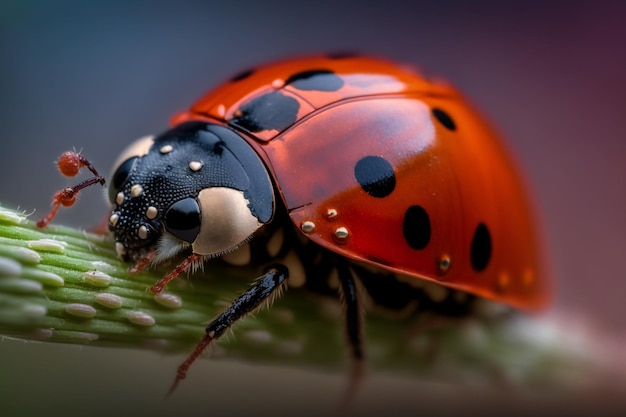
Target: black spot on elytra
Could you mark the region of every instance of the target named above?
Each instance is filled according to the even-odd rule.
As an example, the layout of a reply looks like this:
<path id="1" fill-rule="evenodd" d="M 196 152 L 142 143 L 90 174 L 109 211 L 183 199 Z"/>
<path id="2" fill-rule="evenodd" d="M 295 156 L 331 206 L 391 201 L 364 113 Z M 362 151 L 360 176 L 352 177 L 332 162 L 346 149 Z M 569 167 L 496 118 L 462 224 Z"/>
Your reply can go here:
<path id="1" fill-rule="evenodd" d="M 354 169 L 354 174 L 357 181 L 364 191 L 370 195 L 377 198 L 383 198 L 388 196 L 394 191 L 396 183 L 396 177 L 392 165 L 385 159 L 379 156 L 366 156 L 358 161 Z"/>
<path id="2" fill-rule="evenodd" d="M 299 107 L 298 101 L 277 91 L 274 91 L 255 98 L 242 106 L 236 114 L 228 123 L 241 128 L 253 133 L 265 130 L 274 130 L 281 131 L 293 124 L 297 119 Z"/>
<path id="3" fill-rule="evenodd" d="M 443 126 L 449 130 L 453 131 L 456 130 L 456 125 L 453 119 L 444 111 L 438 108 L 434 108 L 433 107 L 432 112 L 435 117 Z"/>
<path id="4" fill-rule="evenodd" d="M 313 91 L 311 90 L 331 92 L 339 90 L 344 85 L 344 81 L 336 74 L 333 71 L 325 69 L 315 69 L 301 72 L 294 74 L 287 79 L 285 83 L 286 85 L 290 85 L 299 90 Z"/>
<path id="5" fill-rule="evenodd" d="M 484 270 L 487 266 L 491 257 L 492 251 L 492 243 L 490 233 L 487 227 L 482 222 L 477 227 L 474 233 L 471 244 L 470 256 L 472 267 L 478 272 Z"/>
<path id="6" fill-rule="evenodd" d="M 231 78 L 230 82 L 237 82 L 249 77 L 251 75 L 256 71 L 252 68 L 244 71 L 243 71 Z"/>
<path id="7" fill-rule="evenodd" d="M 403 223 L 403 235 L 408 245 L 412 248 L 417 250 L 424 249 L 429 243 L 431 235 L 431 226 L 428 214 L 424 208 L 420 206 L 410 206 L 405 213 Z"/>

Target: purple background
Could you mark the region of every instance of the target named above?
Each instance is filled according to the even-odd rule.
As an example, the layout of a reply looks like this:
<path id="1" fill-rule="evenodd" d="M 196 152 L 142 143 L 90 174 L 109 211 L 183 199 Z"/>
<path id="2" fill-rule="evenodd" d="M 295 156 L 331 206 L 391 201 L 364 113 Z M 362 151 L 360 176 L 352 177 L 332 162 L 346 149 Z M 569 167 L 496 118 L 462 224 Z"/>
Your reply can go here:
<path id="1" fill-rule="evenodd" d="M 626 97 L 626 2 L 594 1 L 495 1 L 473 2 L 445 0 L 424 2 L 298 2 L 268 1 L 154 2 L 4 1 L 0 6 L 0 119 L 2 130 L 0 161 L 0 203 L 44 214 L 53 192 L 68 183 L 55 170 L 53 162 L 62 151 L 76 147 L 106 173 L 119 151 L 133 138 L 163 130 L 170 116 L 231 75 L 262 62 L 305 53 L 332 51 L 360 51 L 420 65 L 428 71 L 445 76 L 471 100 L 505 136 L 524 171 L 534 195 L 557 288 L 555 308 L 591 319 L 597 327 L 617 336 L 626 334 L 626 274 L 623 262 L 626 257 L 626 138 L 624 132 Z M 57 221 L 86 228 L 103 218 L 107 206 L 97 190 L 89 190 L 74 209 L 62 213 Z M 160 361 L 150 354 L 145 367 L 170 371 L 179 358 Z M 123 353 L 112 366 L 134 354 Z M 64 351 L 55 346 L 55 354 L 63 355 Z M 36 355 L 51 351 L 41 347 Z"/>

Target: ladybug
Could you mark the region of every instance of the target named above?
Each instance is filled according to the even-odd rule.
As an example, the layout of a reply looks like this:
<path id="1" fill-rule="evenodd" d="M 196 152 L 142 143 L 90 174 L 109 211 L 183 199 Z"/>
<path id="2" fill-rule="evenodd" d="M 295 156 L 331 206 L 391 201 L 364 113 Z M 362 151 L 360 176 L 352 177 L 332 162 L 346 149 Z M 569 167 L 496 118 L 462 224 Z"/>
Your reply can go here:
<path id="1" fill-rule="evenodd" d="M 123 151 L 115 164 L 107 193 L 112 207 L 107 226 L 114 235 L 116 252 L 136 270 L 171 260 L 178 262 L 171 272 L 149 289 L 158 294 L 170 280 L 209 261 L 263 269 L 254 283 L 206 328 L 206 335 L 178 371 L 176 383 L 185 377 L 188 367 L 209 344 L 224 334 L 236 321 L 268 303 L 286 287 L 304 287 L 315 292 L 339 294 L 343 304 L 348 344 L 356 375 L 364 360 L 362 307 L 366 304 L 407 315 L 427 310 L 450 316 L 469 314 L 471 300 L 485 298 L 530 311 L 545 306 L 549 294 L 530 205 L 520 177 L 500 140 L 453 88 L 385 60 L 353 55 L 332 55 L 289 60 L 245 71 L 213 90 L 172 120 L 172 127 L 161 135 L 142 138 Z M 85 165 L 96 176 L 56 194 L 52 212 L 38 223 L 42 227 L 49 223 L 60 205 L 72 205 L 79 189 L 105 181 L 86 159 L 69 152 L 58 162 L 62 172 L 72 175 Z"/>

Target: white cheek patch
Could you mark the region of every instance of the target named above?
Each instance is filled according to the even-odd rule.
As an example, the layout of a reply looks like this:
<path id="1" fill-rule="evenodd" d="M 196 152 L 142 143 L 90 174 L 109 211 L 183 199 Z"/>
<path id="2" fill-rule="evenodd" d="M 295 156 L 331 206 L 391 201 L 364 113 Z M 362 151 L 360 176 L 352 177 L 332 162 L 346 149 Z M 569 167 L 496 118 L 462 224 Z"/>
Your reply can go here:
<path id="1" fill-rule="evenodd" d="M 262 225 L 250 211 L 248 206 L 249 202 L 241 191 L 225 187 L 210 187 L 202 190 L 197 197 L 201 212 L 201 222 L 200 231 L 192 246 L 193 252 L 202 255 L 220 255 L 231 251 L 246 242 L 255 231 L 259 229 Z"/>

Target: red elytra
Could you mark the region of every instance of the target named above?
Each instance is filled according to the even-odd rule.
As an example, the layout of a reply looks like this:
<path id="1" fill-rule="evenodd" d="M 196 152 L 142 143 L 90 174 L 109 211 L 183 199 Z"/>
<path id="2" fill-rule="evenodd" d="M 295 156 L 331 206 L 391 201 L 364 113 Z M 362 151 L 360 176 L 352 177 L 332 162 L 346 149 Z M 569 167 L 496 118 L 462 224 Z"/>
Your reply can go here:
<path id="1" fill-rule="evenodd" d="M 549 291 L 533 214 L 528 196 L 514 162 L 495 133 L 451 86 L 429 81 L 416 73 L 383 60 L 357 56 L 340 58 L 324 57 L 291 60 L 249 71 L 220 86 L 196 102 L 190 110 L 173 117 L 172 125 L 195 119 L 227 124 L 237 129 L 262 158 L 269 169 L 294 224 L 316 243 L 349 258 L 367 262 L 391 271 L 434 282 L 525 309 L 539 309 L 547 303 Z M 380 190 L 368 193 L 355 176 L 357 162 L 369 157 L 375 166 L 379 157 L 391 165 L 394 173 L 378 182 L 394 182 L 394 186 L 382 184 Z M 271 108 L 276 94 L 292 99 L 297 105 L 288 108 L 284 113 L 294 112 L 292 118 L 264 126 L 264 107 Z M 430 232 L 418 231 L 413 238 L 411 228 L 427 227 Z M 376 186 L 375 178 L 368 184 Z"/>

